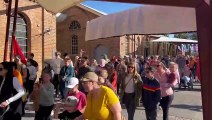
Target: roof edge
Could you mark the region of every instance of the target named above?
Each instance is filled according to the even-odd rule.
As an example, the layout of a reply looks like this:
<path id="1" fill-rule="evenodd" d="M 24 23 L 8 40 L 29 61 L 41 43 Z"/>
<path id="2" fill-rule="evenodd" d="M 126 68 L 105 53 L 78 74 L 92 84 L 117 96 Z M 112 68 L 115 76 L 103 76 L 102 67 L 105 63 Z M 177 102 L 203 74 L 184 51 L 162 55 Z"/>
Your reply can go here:
<path id="1" fill-rule="evenodd" d="M 94 13 L 100 16 L 104 15 L 108 15 L 108 14 L 93 8 L 86 5 L 82 3 L 79 4 L 75 6 L 77 6 L 84 9 L 87 9 L 92 10 L 90 12 Z"/>

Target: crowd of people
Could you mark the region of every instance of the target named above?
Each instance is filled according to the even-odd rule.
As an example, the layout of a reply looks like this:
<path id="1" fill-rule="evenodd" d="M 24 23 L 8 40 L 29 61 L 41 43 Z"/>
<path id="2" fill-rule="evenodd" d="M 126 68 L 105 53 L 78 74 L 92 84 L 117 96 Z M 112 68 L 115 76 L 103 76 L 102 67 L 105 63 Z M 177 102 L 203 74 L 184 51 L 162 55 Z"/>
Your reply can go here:
<path id="1" fill-rule="evenodd" d="M 37 62 L 33 59 L 35 54 L 30 53 L 26 64 L 22 63 L 20 56 L 15 56 L 14 62 L 4 62 L 0 63 L 0 113 L 3 113 L 9 105 L 9 109 L 4 116 L 4 120 L 9 120 L 13 119 L 18 120 L 25 114 L 25 106 L 28 101 L 33 101 L 33 106 L 35 113 L 35 120 L 51 120 L 51 112 L 54 111 L 54 117 L 63 120 L 73 119 L 78 120 L 86 119 L 91 120 L 123 120 L 124 118 L 121 112 L 123 106 L 125 106 L 128 114 L 128 120 L 133 120 L 136 108 L 136 107 L 141 106 L 145 107 L 146 119 L 149 120 L 156 120 L 157 116 L 157 109 L 159 105 L 162 109 L 163 113 L 163 120 L 168 120 L 170 106 L 174 98 L 174 87 L 182 82 L 184 87 L 188 87 L 190 82 L 194 80 L 200 80 L 200 69 L 198 56 L 185 56 L 181 53 L 177 56 L 172 58 L 168 56 L 161 57 L 156 55 L 145 58 L 142 56 L 126 56 L 122 58 L 114 55 L 111 59 L 107 59 L 107 55 L 103 55 L 100 60 L 91 60 L 86 56 L 81 55 L 72 60 L 67 53 L 62 59 L 60 52 L 55 52 L 55 58 L 51 63 L 45 62 L 45 63 L 40 76 L 38 76 L 39 67 Z M 59 101 L 55 102 L 55 98 L 59 98 Z"/>

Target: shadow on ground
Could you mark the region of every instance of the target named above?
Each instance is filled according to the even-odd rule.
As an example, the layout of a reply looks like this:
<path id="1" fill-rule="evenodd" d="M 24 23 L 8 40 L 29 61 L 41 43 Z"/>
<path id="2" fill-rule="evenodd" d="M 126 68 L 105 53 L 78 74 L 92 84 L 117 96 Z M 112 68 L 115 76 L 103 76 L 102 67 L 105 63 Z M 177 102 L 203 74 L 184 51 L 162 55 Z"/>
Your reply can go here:
<path id="1" fill-rule="evenodd" d="M 188 91 L 201 92 L 201 89 L 195 88 L 191 89 L 185 88 L 180 88 L 182 89 L 177 88 L 176 90 L 176 87 L 174 91 L 176 92 L 183 91 Z"/>
<path id="2" fill-rule="evenodd" d="M 201 92 L 201 84 L 199 83 L 194 83 L 193 88 L 194 89 L 190 88 L 183 88 L 185 87 L 179 88 L 179 87 L 178 85 L 175 89 L 174 87 L 175 92 L 184 91 L 188 91 Z"/>
<path id="3" fill-rule="evenodd" d="M 176 105 L 171 105 L 171 107 L 182 109 L 192 110 L 193 111 L 202 112 L 202 106 L 189 105 L 183 104 L 180 104 Z"/>

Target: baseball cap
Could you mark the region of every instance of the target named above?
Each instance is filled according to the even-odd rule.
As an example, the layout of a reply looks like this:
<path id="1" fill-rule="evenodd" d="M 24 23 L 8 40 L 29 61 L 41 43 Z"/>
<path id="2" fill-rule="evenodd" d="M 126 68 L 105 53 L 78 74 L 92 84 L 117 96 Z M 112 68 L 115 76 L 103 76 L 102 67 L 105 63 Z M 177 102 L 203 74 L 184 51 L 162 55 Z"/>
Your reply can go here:
<path id="1" fill-rule="evenodd" d="M 71 107 L 77 106 L 79 99 L 74 96 L 68 96 L 65 101 L 65 104 Z"/>
<path id="2" fill-rule="evenodd" d="M 97 82 L 98 81 L 98 77 L 96 73 L 94 72 L 87 72 L 83 77 L 81 80 L 84 81 L 96 81 Z"/>
<path id="3" fill-rule="evenodd" d="M 69 77 L 66 83 L 66 88 L 74 88 L 77 84 L 78 86 L 79 82 L 78 78 L 74 77 L 71 77 L 70 79 Z"/>

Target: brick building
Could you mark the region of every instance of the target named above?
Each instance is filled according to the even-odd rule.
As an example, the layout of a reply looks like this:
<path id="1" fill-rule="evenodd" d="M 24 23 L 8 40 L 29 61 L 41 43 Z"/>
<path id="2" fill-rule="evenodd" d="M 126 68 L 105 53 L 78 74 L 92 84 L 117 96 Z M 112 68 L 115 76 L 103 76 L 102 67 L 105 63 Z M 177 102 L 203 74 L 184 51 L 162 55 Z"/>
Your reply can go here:
<path id="1" fill-rule="evenodd" d="M 85 41 L 86 23 L 91 20 L 107 14 L 104 13 L 89 7 L 82 4 L 77 5 L 70 8 L 62 12 L 63 16 L 59 15 L 54 15 L 48 12 L 35 2 L 30 0 L 20 0 L 19 3 L 18 15 L 17 28 L 16 36 L 20 46 L 25 54 L 31 52 L 35 54 L 35 59 L 39 64 L 39 70 L 41 70 L 43 61 L 47 59 L 53 59 L 55 50 L 65 53 L 69 53 L 73 58 L 77 55 L 79 55 L 80 49 L 85 50 L 87 56 L 92 59 L 94 58 L 98 60 L 102 57 L 103 54 L 107 54 L 110 59 L 114 55 L 118 56 L 122 56 L 132 54 L 134 54 L 134 50 L 137 55 L 161 54 L 161 52 L 156 52 L 156 45 L 151 44 L 153 43 L 145 42 L 150 40 L 150 38 L 146 36 L 138 35 L 134 35 L 135 41 L 135 46 L 134 44 L 134 40 L 132 35 L 127 36 L 115 37 L 108 38 L 89 41 Z M 0 4 L 0 31 L 1 29 L 0 35 L 2 39 L 0 41 L 0 61 L 3 61 L 3 56 L 5 36 L 6 24 L 6 4 L 2 1 Z M 9 38 L 11 40 L 11 30 Z M 10 22 L 12 23 L 13 18 Z"/>
<path id="2" fill-rule="evenodd" d="M 18 17 L 17 22 L 16 37 L 19 44 L 22 50 L 25 54 L 31 52 L 35 54 L 35 60 L 38 61 L 39 65 L 39 70 L 43 69 L 42 68 L 42 64 L 45 59 L 49 59 L 52 58 L 54 51 L 55 53 L 56 47 L 56 19 L 55 15 L 50 14 L 39 5 L 36 2 L 27 0 L 19 0 Z M 6 20 L 7 22 L 6 10 L 7 4 L 5 4 L 2 0 L 0 3 L 0 33 L 1 38 L 0 41 L 0 61 L 4 60 L 3 59 L 4 53 L 4 49 L 6 29 Z M 12 25 L 12 23 L 10 26 L 10 32 L 9 39 L 11 39 Z M 11 17 L 11 23 L 13 22 L 13 17 Z M 14 7 L 14 2 L 13 4 L 13 9 Z"/>
<path id="3" fill-rule="evenodd" d="M 122 56 L 130 54 L 133 54 L 134 50 L 136 51 L 136 54 L 143 55 L 144 53 L 144 44 L 142 44 L 145 39 L 145 36 L 137 35 L 135 37 L 135 41 L 136 43 L 134 47 L 134 41 L 131 36 L 112 37 L 110 38 L 101 39 L 89 41 L 85 41 L 86 23 L 93 19 L 94 19 L 101 16 L 106 15 L 106 14 L 82 4 L 78 5 L 74 6 L 62 12 L 62 13 L 65 17 L 64 21 L 58 20 L 57 25 L 57 50 L 62 52 L 62 54 L 67 53 L 71 55 L 71 56 L 73 60 L 76 55 L 79 55 L 80 50 L 82 49 L 87 52 L 86 53 L 87 56 L 92 59 L 94 58 L 98 60 L 102 57 L 103 54 L 107 54 L 110 59 L 113 55 L 118 56 Z"/>
<path id="4" fill-rule="evenodd" d="M 62 54 L 67 53 L 71 56 L 73 60 L 76 55 L 79 55 L 80 50 L 82 49 L 86 51 L 86 55 L 91 59 L 95 59 L 99 60 L 102 56 L 103 54 L 107 54 L 110 59 L 113 55 L 118 56 L 130 55 L 134 55 L 134 53 L 138 55 L 144 55 L 144 56 L 160 54 L 158 55 L 165 55 L 169 53 L 167 53 L 168 45 L 166 44 L 160 45 L 157 43 L 153 43 L 149 42 L 150 40 L 159 38 L 161 36 L 155 36 L 133 35 L 135 36 L 130 35 L 100 39 L 88 41 L 85 41 L 86 23 L 93 19 L 94 19 L 101 16 L 106 15 L 106 14 L 99 11 L 88 6 L 81 4 L 80 4 L 63 11 L 61 15 L 57 16 L 58 20 L 57 21 L 57 50 L 61 52 Z M 60 19 L 61 16 L 63 20 Z"/>

